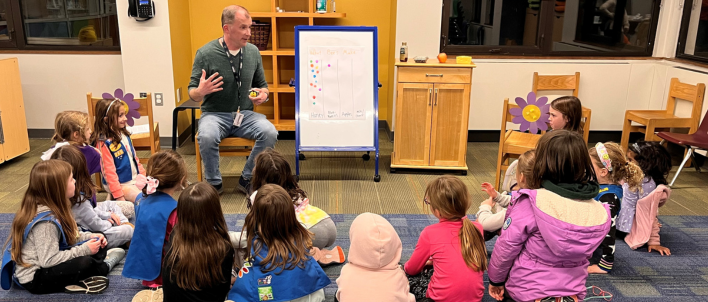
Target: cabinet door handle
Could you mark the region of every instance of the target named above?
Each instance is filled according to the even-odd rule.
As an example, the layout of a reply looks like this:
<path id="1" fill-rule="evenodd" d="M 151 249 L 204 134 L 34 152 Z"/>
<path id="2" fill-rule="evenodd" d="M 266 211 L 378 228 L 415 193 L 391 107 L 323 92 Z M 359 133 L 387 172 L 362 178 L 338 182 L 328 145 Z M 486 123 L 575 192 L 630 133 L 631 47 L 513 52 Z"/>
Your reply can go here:
<path id="1" fill-rule="evenodd" d="M 431 104 L 433 94 L 433 90 L 431 87 L 429 90 L 428 105 L 429 107 Z"/>
<path id="2" fill-rule="evenodd" d="M 434 105 L 437 106 L 438 100 L 438 95 L 439 89 L 437 88 L 435 88 L 435 101 Z"/>
<path id="3" fill-rule="evenodd" d="M 443 77 L 443 74 L 427 74 L 426 72 L 426 77 Z"/>

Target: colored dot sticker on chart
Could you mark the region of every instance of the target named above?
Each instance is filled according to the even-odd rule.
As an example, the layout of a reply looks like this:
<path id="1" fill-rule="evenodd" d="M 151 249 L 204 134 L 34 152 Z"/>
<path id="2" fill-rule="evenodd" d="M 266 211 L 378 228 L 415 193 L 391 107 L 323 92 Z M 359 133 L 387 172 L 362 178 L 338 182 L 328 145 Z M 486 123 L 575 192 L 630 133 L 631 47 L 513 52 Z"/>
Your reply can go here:
<path id="1" fill-rule="evenodd" d="M 316 60 L 316 64 L 317 63 L 320 61 Z"/>
<path id="2" fill-rule="evenodd" d="M 323 89 L 319 88 L 319 92 L 320 91 Z"/>
<path id="3" fill-rule="evenodd" d="M 331 67 L 330 63 L 329 65 L 328 63 L 328 67 Z"/>
<path id="4" fill-rule="evenodd" d="M 315 72 L 318 74 L 319 74 L 319 71 Z"/>
<path id="5" fill-rule="evenodd" d="M 311 64 L 311 67 L 314 67 L 314 64 Z"/>
<path id="6" fill-rule="evenodd" d="M 310 86 L 313 86 L 313 83 L 310 83 Z"/>
<path id="7" fill-rule="evenodd" d="M 318 69 L 318 66 L 316 66 L 315 69 Z"/>
<path id="8" fill-rule="evenodd" d="M 316 75 L 313 75 L 314 78 L 316 78 Z"/>
<path id="9" fill-rule="evenodd" d="M 316 105 L 315 101 L 314 103 L 313 101 L 313 105 Z"/>
<path id="10" fill-rule="evenodd" d="M 316 99 L 316 96 L 313 96 L 313 99 Z"/>
<path id="11" fill-rule="evenodd" d="M 315 72 L 315 70 L 310 70 L 313 72 Z"/>

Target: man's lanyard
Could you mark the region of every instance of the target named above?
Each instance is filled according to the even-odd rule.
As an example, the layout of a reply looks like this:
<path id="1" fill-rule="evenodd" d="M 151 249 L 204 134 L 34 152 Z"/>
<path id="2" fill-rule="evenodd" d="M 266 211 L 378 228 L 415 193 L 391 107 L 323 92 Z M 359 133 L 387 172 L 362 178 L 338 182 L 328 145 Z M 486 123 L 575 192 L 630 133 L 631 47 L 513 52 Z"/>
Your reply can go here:
<path id="1" fill-rule="evenodd" d="M 232 56 L 226 44 L 224 39 L 222 39 L 222 45 L 231 65 L 234 76 L 235 81 L 238 85 L 238 93 L 240 94 L 241 81 L 240 76 L 241 71 L 242 67 L 243 57 L 243 47 L 236 56 Z M 233 60 L 237 60 L 238 66 Z"/>

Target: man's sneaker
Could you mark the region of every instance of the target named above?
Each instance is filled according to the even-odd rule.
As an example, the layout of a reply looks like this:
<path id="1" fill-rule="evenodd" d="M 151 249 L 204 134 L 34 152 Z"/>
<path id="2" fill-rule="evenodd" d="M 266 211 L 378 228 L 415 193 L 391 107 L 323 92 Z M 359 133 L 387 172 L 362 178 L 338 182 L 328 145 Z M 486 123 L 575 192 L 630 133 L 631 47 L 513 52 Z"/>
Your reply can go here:
<path id="1" fill-rule="evenodd" d="M 212 185 L 217 191 L 219 195 L 223 194 L 224 192 L 222 185 L 223 186 L 221 183 L 217 185 Z"/>
<path id="2" fill-rule="evenodd" d="M 236 187 L 236 190 L 248 196 L 250 192 L 251 188 L 250 180 L 244 179 L 242 175 L 239 179 L 238 184 Z"/>
<path id="3" fill-rule="evenodd" d="M 107 251 L 106 257 L 104 261 L 109 267 L 109 271 L 111 270 L 125 257 L 126 253 L 124 249 L 120 248 L 112 248 Z"/>

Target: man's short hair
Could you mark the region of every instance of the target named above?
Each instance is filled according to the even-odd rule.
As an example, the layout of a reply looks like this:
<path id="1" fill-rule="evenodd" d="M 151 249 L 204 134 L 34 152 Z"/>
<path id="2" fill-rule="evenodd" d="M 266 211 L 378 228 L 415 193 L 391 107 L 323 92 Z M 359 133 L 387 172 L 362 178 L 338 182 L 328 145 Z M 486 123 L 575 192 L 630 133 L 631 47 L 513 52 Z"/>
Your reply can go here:
<path id="1" fill-rule="evenodd" d="M 246 16 L 250 16 L 250 14 L 248 10 L 244 7 L 239 5 L 232 5 L 224 8 L 221 18 L 222 27 L 227 24 L 231 24 L 234 22 L 236 14 L 240 11 L 244 12 Z"/>

